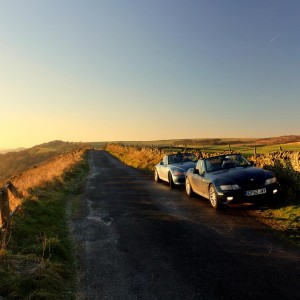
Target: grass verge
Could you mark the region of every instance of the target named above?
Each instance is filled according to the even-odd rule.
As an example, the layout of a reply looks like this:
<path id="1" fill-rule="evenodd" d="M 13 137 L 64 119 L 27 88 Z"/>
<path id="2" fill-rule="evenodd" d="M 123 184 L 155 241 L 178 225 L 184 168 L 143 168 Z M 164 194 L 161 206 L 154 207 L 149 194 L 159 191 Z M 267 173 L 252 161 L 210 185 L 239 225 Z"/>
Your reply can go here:
<path id="1" fill-rule="evenodd" d="M 287 238 L 299 246 L 300 246 L 300 204 L 299 206 L 300 199 L 292 200 L 286 197 L 281 197 L 279 201 L 275 204 L 268 207 L 268 208 L 253 210 L 250 214 L 254 216 L 259 221 L 270 227 L 283 236 Z M 284 199 L 289 199 L 285 202 Z"/>
<path id="2" fill-rule="evenodd" d="M 71 212 L 73 215 L 73 204 L 76 210 L 76 203 L 88 171 L 88 164 L 86 155 L 83 160 L 75 165 L 70 170 L 63 174 L 62 179 L 49 182 L 43 186 L 30 190 L 17 215 L 14 217 L 9 240 L 6 250 L 2 250 L 0 254 L 0 299 L 74 299 L 75 283 L 75 263 L 73 255 L 73 249 L 72 240 L 69 234 L 67 208 L 71 205 Z"/>

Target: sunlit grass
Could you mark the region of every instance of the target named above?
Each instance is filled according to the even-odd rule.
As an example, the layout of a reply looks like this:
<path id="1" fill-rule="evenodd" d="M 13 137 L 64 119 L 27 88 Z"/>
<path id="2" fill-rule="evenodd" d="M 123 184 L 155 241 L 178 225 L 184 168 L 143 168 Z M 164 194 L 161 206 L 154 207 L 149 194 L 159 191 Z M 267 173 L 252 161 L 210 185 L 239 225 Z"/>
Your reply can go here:
<path id="1" fill-rule="evenodd" d="M 77 163 L 82 160 L 82 157 L 85 150 L 81 149 L 82 150 L 76 150 L 69 153 L 63 154 L 51 160 L 46 163 L 39 165 L 9 179 L 26 198 L 29 194 L 30 190 L 40 186 L 51 185 L 54 179 L 61 180 L 66 174 L 66 170 L 71 170 L 73 166 Z M 12 211 L 16 207 L 22 203 L 22 200 L 14 197 L 11 193 L 10 196 L 10 207 Z M 5 186 L 5 181 L 0 182 L 0 186 Z"/>
<path id="2" fill-rule="evenodd" d="M 38 168 L 25 172 L 13 182 L 17 187 L 22 186 L 25 197 L 18 212 L 14 217 L 6 249 L 0 252 L 0 295 L 8 299 L 74 299 L 75 283 L 75 264 L 73 255 L 72 242 L 69 234 L 67 210 L 73 215 L 73 202 L 76 198 L 74 205 L 78 207 L 78 195 L 81 191 L 82 183 L 88 171 L 88 163 L 83 151 L 77 152 L 64 155 Z"/>
<path id="3" fill-rule="evenodd" d="M 141 148 L 139 151 L 135 150 L 135 147 L 129 147 L 131 146 L 126 147 L 115 144 L 109 144 L 106 148 L 106 150 L 128 165 L 137 168 L 147 170 L 153 170 L 155 165 L 162 159 L 163 153 L 156 149 L 145 148 Z"/>
<path id="4" fill-rule="evenodd" d="M 266 224 L 290 239 L 296 243 L 300 245 L 300 206 L 299 204 L 300 200 L 298 199 L 295 204 L 290 203 L 285 205 L 283 204 L 275 205 L 273 207 L 259 211 L 259 210 L 253 212 L 256 216 L 261 222 Z"/>
<path id="5" fill-rule="evenodd" d="M 223 145 L 201 146 L 194 146 L 188 145 L 187 147 L 191 149 L 195 148 L 205 152 L 211 153 L 230 150 L 249 156 L 255 154 L 265 154 L 273 152 L 282 151 L 300 151 L 300 145 L 299 143 L 296 143 L 292 144 L 281 144 L 273 145 L 259 146 L 261 145 L 254 146 L 250 146 L 244 145 L 246 146 L 228 145 Z"/>

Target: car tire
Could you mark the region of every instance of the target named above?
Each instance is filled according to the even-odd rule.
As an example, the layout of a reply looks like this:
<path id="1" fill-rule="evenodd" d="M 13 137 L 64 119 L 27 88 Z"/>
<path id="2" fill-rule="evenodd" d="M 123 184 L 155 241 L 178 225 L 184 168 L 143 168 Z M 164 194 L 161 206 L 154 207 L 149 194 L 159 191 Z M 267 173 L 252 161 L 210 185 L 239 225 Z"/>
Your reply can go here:
<path id="1" fill-rule="evenodd" d="M 155 182 L 159 183 L 160 181 L 161 183 L 161 180 L 158 173 L 157 169 L 155 169 L 154 174 L 154 178 Z"/>
<path id="2" fill-rule="evenodd" d="M 210 185 L 209 188 L 209 200 L 211 205 L 214 209 L 218 209 L 220 208 L 220 204 L 219 202 L 217 193 L 214 186 L 212 185 Z"/>
<path id="3" fill-rule="evenodd" d="M 186 177 L 186 181 L 185 183 L 186 189 L 186 193 L 189 197 L 193 197 L 194 196 L 194 192 L 190 183 L 189 179 Z"/>
<path id="4" fill-rule="evenodd" d="M 169 188 L 172 189 L 176 188 L 175 187 L 175 186 L 172 175 L 173 174 L 169 173 L 168 174 Z"/>

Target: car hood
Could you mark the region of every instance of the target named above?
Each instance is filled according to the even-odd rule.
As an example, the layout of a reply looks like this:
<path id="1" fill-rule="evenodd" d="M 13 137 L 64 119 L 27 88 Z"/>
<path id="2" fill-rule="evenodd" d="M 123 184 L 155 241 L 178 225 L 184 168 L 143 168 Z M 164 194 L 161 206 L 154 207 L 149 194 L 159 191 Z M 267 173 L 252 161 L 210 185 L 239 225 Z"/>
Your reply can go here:
<path id="1" fill-rule="evenodd" d="M 178 169 L 186 171 L 191 168 L 194 168 L 196 166 L 196 162 L 183 162 L 181 163 L 177 163 L 170 165 L 171 169 Z"/>
<path id="2" fill-rule="evenodd" d="M 254 167 L 249 167 L 241 168 L 237 167 L 237 168 L 228 169 L 211 173 L 212 182 L 213 180 L 217 184 L 237 184 L 242 187 L 251 185 L 252 187 L 259 186 L 264 186 L 265 180 L 272 177 L 272 172 L 262 169 Z"/>

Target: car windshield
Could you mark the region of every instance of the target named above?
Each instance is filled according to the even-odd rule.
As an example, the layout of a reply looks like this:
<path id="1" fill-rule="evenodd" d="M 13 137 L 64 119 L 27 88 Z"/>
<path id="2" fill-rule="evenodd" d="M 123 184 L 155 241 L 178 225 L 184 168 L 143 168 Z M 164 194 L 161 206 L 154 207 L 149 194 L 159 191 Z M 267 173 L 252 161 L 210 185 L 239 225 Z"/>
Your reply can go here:
<path id="1" fill-rule="evenodd" d="M 176 153 L 178 154 L 173 154 L 168 156 L 169 165 L 170 164 L 178 163 L 191 162 L 197 162 L 198 159 L 197 158 L 194 154 L 190 153 Z"/>
<path id="2" fill-rule="evenodd" d="M 205 164 L 207 172 L 212 172 L 239 167 L 243 167 L 250 166 L 252 165 L 241 155 L 238 155 L 234 154 L 236 155 L 228 155 L 216 156 L 209 158 L 205 160 Z"/>

